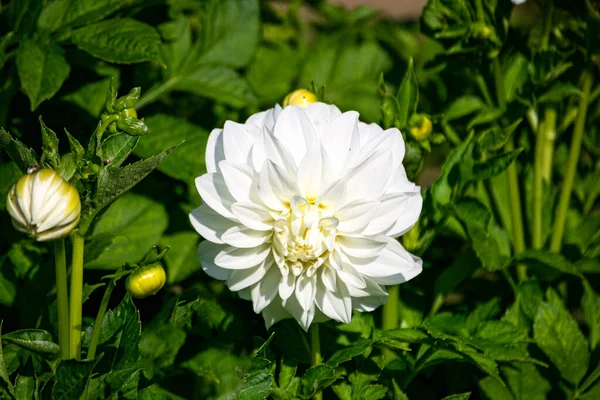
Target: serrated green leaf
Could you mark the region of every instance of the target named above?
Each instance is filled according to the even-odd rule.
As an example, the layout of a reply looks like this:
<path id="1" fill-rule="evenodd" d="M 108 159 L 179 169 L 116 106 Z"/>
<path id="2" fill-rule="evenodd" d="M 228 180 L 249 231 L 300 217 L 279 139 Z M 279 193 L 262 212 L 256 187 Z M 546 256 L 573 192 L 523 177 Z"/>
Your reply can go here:
<path id="1" fill-rule="evenodd" d="M 338 377 L 335 371 L 332 367 L 322 364 L 308 369 L 302 378 L 299 395 L 302 399 L 310 399 L 318 391 L 332 384 Z"/>
<path id="2" fill-rule="evenodd" d="M 93 361 L 82 361 L 80 362 L 69 360 L 61 362 L 56 372 L 56 383 L 52 390 L 52 398 L 58 400 L 79 400 L 83 394 L 95 367 L 102 357 L 98 357 Z"/>
<path id="3" fill-rule="evenodd" d="M 296 377 L 297 366 L 297 362 L 288 358 L 283 357 L 280 364 L 278 378 L 278 386 L 286 391 L 291 386 Z"/>
<path id="4" fill-rule="evenodd" d="M 589 337 L 590 347 L 592 351 L 596 348 L 600 339 L 600 296 L 595 292 L 587 281 L 583 281 L 584 291 L 581 304 L 585 319 L 586 322 L 589 328 Z"/>
<path id="5" fill-rule="evenodd" d="M 190 185 L 196 177 L 206 172 L 204 156 L 204 151 L 198 151 L 205 148 L 208 138 L 208 132 L 198 126 L 188 122 L 182 118 L 163 114 L 158 114 L 144 120 L 153 133 L 140 138 L 140 142 L 134 152 L 138 157 L 148 157 L 169 146 L 182 143 L 174 152 L 174 156 L 168 158 L 158 166 L 158 170 L 174 178 L 182 180 Z"/>
<path id="6" fill-rule="evenodd" d="M 115 0 L 81 0 L 74 2 L 70 0 L 56 0 L 51 2 L 45 7 L 38 20 L 38 26 L 39 28 L 53 32 L 61 28 L 72 27 L 98 20 L 115 12 L 122 8 L 132 5 L 136 1 L 129 0 L 125 1 Z"/>
<path id="7" fill-rule="evenodd" d="M 52 341 L 52 335 L 47 331 L 35 329 L 25 329 L 2 335 L 2 340 L 6 343 L 11 343 L 27 351 L 31 352 L 49 360 L 54 360 L 58 358 L 60 353 L 60 347 Z"/>
<path id="8" fill-rule="evenodd" d="M 78 47 L 94 56 L 110 62 L 127 64 L 154 60 L 158 58 L 161 40 L 157 31 L 151 26 L 129 18 L 122 19 L 112 19 L 85 26 L 73 32 L 70 37 L 73 43 Z"/>
<path id="9" fill-rule="evenodd" d="M 538 97 L 538 103 L 559 103 L 566 100 L 568 98 L 575 95 L 580 96 L 581 92 L 575 85 L 568 83 L 560 82 L 551 86 L 551 88 L 547 91 Z"/>
<path id="10" fill-rule="evenodd" d="M 545 400 L 552 388 L 550 382 L 540 373 L 535 365 L 528 363 L 520 363 L 516 362 L 501 367 L 501 371 L 509 388 L 513 395 L 515 400 Z"/>
<path id="11" fill-rule="evenodd" d="M 19 374 L 17 377 L 15 384 L 15 397 L 18 399 L 32 399 L 36 397 L 35 378 L 29 375 Z"/>
<path id="12" fill-rule="evenodd" d="M 22 175 L 21 171 L 20 171 L 15 162 L 8 162 L 6 163 L 0 164 L 0 175 L 3 179 L 0 179 L 0 209 L 5 209 L 7 196 L 9 192 L 12 187 Z"/>
<path id="13" fill-rule="evenodd" d="M 530 67 L 529 60 L 519 52 L 515 52 L 507 61 L 504 70 L 503 79 L 504 91 L 506 99 L 509 102 L 515 98 L 521 91 L 528 79 L 529 75 L 529 69 Z"/>
<path id="14" fill-rule="evenodd" d="M 41 126 L 42 146 L 42 154 L 40 158 L 40 166 L 52 169 L 57 169 L 60 161 L 59 147 L 59 141 L 57 136 L 55 132 L 51 129 L 46 126 L 40 115 L 39 121 Z"/>
<path id="15" fill-rule="evenodd" d="M 4 359 L 2 341 L 2 323 L 0 320 L 0 377 L 6 384 L 10 393 L 14 396 L 14 387 L 10 379 L 9 373 L 7 369 L 6 364 Z"/>
<path id="16" fill-rule="evenodd" d="M 106 164 L 113 166 L 113 167 L 120 166 L 135 149 L 140 139 L 138 136 L 134 136 L 124 133 L 118 133 L 108 137 L 102 141 L 102 151 L 103 157 L 109 162 Z"/>
<path id="17" fill-rule="evenodd" d="M 18 48 L 16 56 L 17 68 L 21 82 L 22 87 L 30 99 L 32 111 L 36 109 L 39 104 L 55 95 L 61 87 L 63 83 L 69 75 L 70 71 L 70 67 L 64 56 L 64 52 L 61 47 L 55 44 L 51 44 L 45 47 L 30 39 L 25 39 Z"/>
<path id="18" fill-rule="evenodd" d="M 140 342 L 140 353 L 144 358 L 153 360 L 156 367 L 161 368 L 167 367 L 173 365 L 176 355 L 185 342 L 187 335 L 183 330 L 169 324 L 161 324 L 159 325 L 144 329 Z"/>
<path id="19" fill-rule="evenodd" d="M 541 250 L 536 250 L 530 249 L 518 254 L 515 258 L 515 262 L 523 263 L 531 268 L 536 268 L 540 269 L 547 268 L 551 268 L 557 271 L 573 275 L 578 275 L 579 273 L 573 264 L 563 256 L 559 254 L 551 253 Z"/>
<path id="20" fill-rule="evenodd" d="M 414 67 L 414 62 L 412 58 L 410 58 L 406 73 L 401 83 L 397 96 L 399 111 L 397 122 L 399 128 L 403 128 L 407 126 L 411 116 L 416 112 L 419 99 L 419 89 Z"/>
<path id="21" fill-rule="evenodd" d="M 335 368 L 340 364 L 350 360 L 353 358 L 362 354 L 373 345 L 371 340 L 361 340 L 352 344 L 352 345 L 342 349 L 333 354 L 330 358 L 326 363 L 328 365 Z"/>
<path id="22" fill-rule="evenodd" d="M 89 235 L 86 245 L 85 260 L 85 267 L 93 269 L 117 269 L 127 262 L 137 262 L 141 260 L 151 246 L 157 244 L 168 224 L 168 216 L 163 205 L 140 195 L 128 194 L 118 200 L 98 219 Z"/>
<path id="23" fill-rule="evenodd" d="M 576 323 L 563 305 L 541 302 L 535 319 L 533 329 L 535 342 L 555 365 L 566 380 L 576 385 L 579 383 L 587 371 L 590 357 L 585 338 L 579 329 Z"/>
<path id="24" fill-rule="evenodd" d="M 523 149 L 519 148 L 490 158 L 483 162 L 475 164 L 473 168 L 473 172 L 469 179 L 476 180 L 482 180 L 491 178 L 505 171 L 516 159 Z"/>
<path id="25" fill-rule="evenodd" d="M 443 400 L 466 400 L 470 398 L 471 392 L 466 392 L 468 393 L 456 394 L 447 396 L 442 399 Z"/>
<path id="26" fill-rule="evenodd" d="M 269 356 L 268 346 L 272 339 L 274 334 L 272 334 L 260 348 L 252 361 L 251 370 L 242 388 L 236 396 L 236 399 L 243 400 L 259 400 L 267 398 L 275 386 L 274 377 L 275 364 Z"/>
<path id="27" fill-rule="evenodd" d="M 34 151 L 17 139 L 14 139 L 8 132 L 1 128 L 0 129 L 0 145 L 17 165 L 22 173 L 26 173 L 29 168 L 38 164 L 37 157 Z"/>

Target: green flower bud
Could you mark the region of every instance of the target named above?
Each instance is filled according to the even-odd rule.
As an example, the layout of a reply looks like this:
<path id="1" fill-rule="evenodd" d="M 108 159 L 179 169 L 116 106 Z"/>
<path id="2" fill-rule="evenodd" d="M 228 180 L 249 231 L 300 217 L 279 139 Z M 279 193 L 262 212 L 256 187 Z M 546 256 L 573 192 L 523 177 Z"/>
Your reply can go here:
<path id="1" fill-rule="evenodd" d="M 118 120 L 117 119 L 117 124 L 118 130 L 125 132 L 132 136 L 140 136 L 146 134 L 149 130 L 147 126 L 145 125 L 143 121 L 135 118 L 123 118 Z"/>
<path id="2" fill-rule="evenodd" d="M 318 101 L 317 96 L 313 93 L 305 89 L 298 89 L 288 94 L 285 98 L 283 102 L 283 107 L 286 107 L 290 105 L 294 105 L 298 106 L 303 109 L 314 103 Z"/>
<path id="3" fill-rule="evenodd" d="M 59 239 L 64 237 L 70 233 L 78 223 L 80 218 L 81 204 L 78 192 L 75 187 L 64 180 L 56 171 L 49 169 L 42 169 L 33 173 L 22 176 L 19 180 L 11 189 L 7 198 L 7 208 L 12 220 L 13 226 L 18 230 L 25 233 L 39 241 L 46 241 Z"/>
<path id="4" fill-rule="evenodd" d="M 155 294 L 164 286 L 166 279 L 166 274 L 163 268 L 160 264 L 157 263 L 148 265 L 139 268 L 130 274 L 126 281 L 126 289 L 133 297 L 142 298 Z"/>
<path id="5" fill-rule="evenodd" d="M 415 114 L 411 117 L 410 124 L 410 133 L 413 138 L 418 141 L 423 141 L 429 138 L 431 134 L 432 130 L 432 123 L 430 119 L 426 115 L 420 114 Z"/>
<path id="6" fill-rule="evenodd" d="M 141 92 L 141 87 L 136 87 L 131 89 L 131 91 L 125 96 L 121 97 L 115 101 L 114 106 L 115 111 L 119 112 L 126 109 L 133 108 L 139 99 Z"/>

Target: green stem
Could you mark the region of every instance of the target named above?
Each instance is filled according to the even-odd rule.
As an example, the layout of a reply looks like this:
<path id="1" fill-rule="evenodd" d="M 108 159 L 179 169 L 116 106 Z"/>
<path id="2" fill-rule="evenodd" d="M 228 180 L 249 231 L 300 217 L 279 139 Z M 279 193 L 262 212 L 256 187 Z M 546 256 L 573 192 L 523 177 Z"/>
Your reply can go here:
<path id="1" fill-rule="evenodd" d="M 582 83 L 582 94 L 579 105 L 579 110 L 577 120 L 575 125 L 562 189 L 556 213 L 555 223 L 550 248 L 551 252 L 560 252 L 562 245 L 562 239 L 564 231 L 566 218 L 574 180 L 577 164 L 579 158 L 584 131 L 591 87 L 593 82 L 593 76 L 591 72 L 587 70 L 583 72 Z"/>
<path id="2" fill-rule="evenodd" d="M 436 314 L 443 305 L 444 303 L 444 298 L 443 294 L 439 293 L 440 294 L 437 294 L 435 298 L 430 311 L 430 315 L 432 315 Z"/>
<path id="3" fill-rule="evenodd" d="M 314 322 L 310 328 L 311 344 L 311 366 L 314 367 L 320 365 L 322 361 L 320 346 L 319 324 Z M 314 400 L 322 400 L 322 392 L 318 390 L 313 397 Z"/>
<path id="4" fill-rule="evenodd" d="M 520 192 L 518 178 L 518 174 L 515 160 L 507 169 L 507 175 L 509 190 L 513 235 L 513 244 L 516 255 L 524 251 L 525 251 L 525 242 L 522 222 Z M 517 267 L 517 274 L 519 282 L 527 278 L 526 267 L 520 263 Z M 514 149 L 512 138 L 507 142 L 506 149 L 509 151 Z"/>
<path id="5" fill-rule="evenodd" d="M 589 193 L 584 205 L 583 212 L 584 215 L 589 215 L 596 201 L 598 195 L 597 190 L 591 189 L 593 190 Z"/>
<path id="6" fill-rule="evenodd" d="M 539 250 L 542 246 L 542 213 L 543 191 L 543 178 L 542 174 L 544 149 L 545 127 L 546 124 L 543 120 L 538 127 L 538 131 L 536 135 L 536 141 L 534 165 L 533 205 L 532 238 L 532 247 Z"/>
<path id="7" fill-rule="evenodd" d="M 136 109 L 139 110 L 144 107 L 159 99 L 162 95 L 168 92 L 172 89 L 172 86 L 179 80 L 175 78 L 171 78 L 156 87 L 150 89 L 144 96 L 142 96 L 135 106 Z"/>
<path id="8" fill-rule="evenodd" d="M 67 289 L 67 272 L 65 246 L 64 239 L 55 241 L 55 258 L 56 280 L 57 303 L 58 319 L 58 329 L 59 343 L 61 351 L 61 358 L 65 360 L 70 358 L 69 317 L 69 309 Z"/>
<path id="9" fill-rule="evenodd" d="M 396 329 L 398 326 L 398 314 L 399 306 L 398 308 L 399 298 L 399 285 L 388 286 L 388 294 L 387 303 L 383 307 L 383 322 L 382 326 L 383 330 L 387 330 Z"/>
<path id="10" fill-rule="evenodd" d="M 555 108 L 551 106 L 548 106 L 545 111 L 544 124 L 545 122 L 544 137 L 542 173 L 542 177 L 546 182 L 551 183 L 552 179 L 552 172 L 554 148 L 556 136 L 556 127 L 557 113 Z"/>
<path id="11" fill-rule="evenodd" d="M 99 157 L 102 157 L 102 149 L 101 140 L 104 133 L 110 124 L 118 120 L 119 117 L 116 115 L 112 115 L 100 124 L 95 133 L 96 137 L 96 152 Z"/>
<path id="12" fill-rule="evenodd" d="M 72 233 L 73 247 L 71 282 L 70 305 L 70 358 L 74 358 L 79 361 L 81 358 L 81 342 L 82 320 L 82 304 L 83 300 L 82 296 L 83 284 L 83 266 L 84 244 L 84 237 L 78 232 Z"/>
<path id="13" fill-rule="evenodd" d="M 493 62 L 493 66 L 494 80 L 496 92 L 497 100 L 499 107 L 504 108 L 506 105 L 506 97 L 504 87 L 503 77 L 502 72 L 502 68 L 498 59 L 498 57 L 496 57 Z"/>
<path id="14" fill-rule="evenodd" d="M 97 315 L 95 323 L 93 330 L 90 344 L 87 355 L 87 360 L 90 361 L 94 360 L 96 354 L 96 350 L 99 343 L 101 328 L 103 321 L 108 305 L 112 292 L 115 286 L 115 279 L 111 279 L 106 289 L 100 306 Z"/>

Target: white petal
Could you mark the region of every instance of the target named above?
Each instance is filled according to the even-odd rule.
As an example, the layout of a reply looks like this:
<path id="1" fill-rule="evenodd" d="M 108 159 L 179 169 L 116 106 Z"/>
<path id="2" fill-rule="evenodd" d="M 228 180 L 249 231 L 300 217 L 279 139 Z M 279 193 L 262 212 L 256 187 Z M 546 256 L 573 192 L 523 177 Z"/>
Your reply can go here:
<path id="1" fill-rule="evenodd" d="M 346 183 L 342 180 L 338 180 L 340 181 L 333 182 L 326 188 L 322 192 L 316 200 L 316 204 L 320 205 L 328 210 L 328 211 L 333 212 L 337 211 L 344 203 L 346 198 Z"/>
<path id="2" fill-rule="evenodd" d="M 332 175 L 339 177 L 349 161 L 354 158 L 356 153 L 360 150 L 360 143 L 359 132 L 357 123 L 359 115 L 356 111 L 350 111 L 344 113 L 333 121 L 331 123 L 323 134 L 321 141 L 331 162 Z"/>
<path id="3" fill-rule="evenodd" d="M 258 314 L 275 299 L 278 293 L 278 287 L 280 276 L 281 274 L 277 268 L 271 268 L 259 282 L 253 286 L 251 290 L 254 312 Z"/>
<path id="4" fill-rule="evenodd" d="M 390 173 L 390 166 L 392 159 L 391 151 L 378 151 L 372 155 L 359 165 L 350 171 L 346 177 L 346 197 L 345 201 L 349 202 L 366 197 L 377 198 L 381 195 L 387 184 Z"/>
<path id="5" fill-rule="evenodd" d="M 198 191 L 204 203 L 221 215 L 232 220 L 238 220 L 231 211 L 231 206 L 235 200 L 231 195 L 226 186 L 223 177 L 220 173 L 208 173 L 196 178 L 195 182 Z"/>
<path id="6" fill-rule="evenodd" d="M 284 169 L 290 176 L 295 176 L 297 171 L 297 167 L 291 154 L 278 139 L 272 136 L 265 128 L 259 135 L 251 150 L 251 161 L 255 172 L 260 172 L 263 165 L 266 160 L 270 160 L 275 164 Z"/>
<path id="7" fill-rule="evenodd" d="M 402 216 L 409 202 L 410 197 L 418 195 L 418 193 L 394 193 L 384 195 L 380 200 L 380 206 L 378 209 L 376 214 L 369 223 L 367 227 L 361 232 L 364 235 L 376 235 L 386 231 L 396 224 L 396 223 Z"/>
<path id="8" fill-rule="evenodd" d="M 282 275 L 279 285 L 279 294 L 282 299 L 285 300 L 291 296 L 294 291 L 296 283 L 296 277 L 291 273 L 289 273 L 285 276 Z"/>
<path id="9" fill-rule="evenodd" d="M 291 179 L 286 170 L 280 167 L 268 159 L 264 164 L 260 172 L 258 187 L 258 195 L 265 205 L 274 210 L 284 211 L 288 208 L 290 199 L 294 195 L 300 192 L 295 182 Z"/>
<path id="10" fill-rule="evenodd" d="M 229 191 L 235 200 L 242 202 L 250 202 L 250 193 L 254 178 L 252 170 L 245 164 L 234 163 L 227 161 L 220 161 L 219 166 L 225 183 Z"/>
<path id="11" fill-rule="evenodd" d="M 367 198 L 356 200 L 346 205 L 334 213 L 334 216 L 339 220 L 339 224 L 337 228 L 340 232 L 348 232 L 346 233 L 361 231 L 369 224 L 378 211 L 380 204 L 378 201 Z"/>
<path id="12" fill-rule="evenodd" d="M 244 124 L 240 124 L 232 121 L 226 121 L 224 125 L 223 134 L 222 132 L 225 157 L 227 161 L 245 164 L 247 160 L 250 150 L 256 139 L 247 130 Z"/>
<path id="13" fill-rule="evenodd" d="M 226 283 L 231 291 L 237 291 L 253 285 L 263 278 L 272 266 L 274 262 L 273 257 L 268 257 L 257 266 L 247 269 L 237 270 L 232 270 Z"/>
<path id="14" fill-rule="evenodd" d="M 283 305 L 286 311 L 290 313 L 303 329 L 303 330 L 307 332 L 315 316 L 316 307 L 312 307 L 308 310 L 304 310 L 300 305 L 296 297 L 297 296 L 291 296 L 286 300 L 284 301 Z"/>
<path id="15" fill-rule="evenodd" d="M 338 276 L 347 286 L 359 289 L 363 289 L 367 287 L 367 284 L 363 276 L 357 272 L 355 268 L 350 264 L 342 261 L 342 267 L 338 270 L 336 272 Z"/>
<path id="16" fill-rule="evenodd" d="M 282 109 L 280 105 L 276 104 L 273 108 L 269 109 L 269 110 L 257 113 L 251 116 L 247 119 L 246 124 L 251 124 L 256 126 L 262 129 L 263 127 L 272 132 L 276 121 Z"/>
<path id="17" fill-rule="evenodd" d="M 319 285 L 316 295 L 316 303 L 320 310 L 327 316 L 335 320 L 345 323 L 350 323 L 351 318 L 352 302 L 348 289 L 344 283 L 338 280 L 336 290 L 335 292 L 327 290 L 323 285 Z"/>
<path id="18" fill-rule="evenodd" d="M 342 113 L 335 105 L 331 105 L 319 102 L 309 105 L 304 111 L 308 117 L 312 124 L 316 134 L 318 137 L 322 136 L 325 131 L 329 126 L 331 122 L 338 118 Z"/>
<path id="19" fill-rule="evenodd" d="M 386 235 L 396 237 L 404 234 L 414 226 L 420 215 L 422 209 L 423 201 L 420 193 L 418 193 L 409 197 L 407 204 L 402 213 L 391 228 L 391 229 L 386 232 Z"/>
<path id="20" fill-rule="evenodd" d="M 376 238 L 343 236 L 337 236 L 337 242 L 345 253 L 350 256 L 360 258 L 367 258 L 376 257 L 388 244 L 387 238 L 381 236 Z"/>
<path id="21" fill-rule="evenodd" d="M 327 290 L 334 291 L 336 290 L 336 278 L 337 274 L 334 268 L 330 267 L 326 264 L 321 267 L 320 280 L 323 284 Z"/>
<path id="22" fill-rule="evenodd" d="M 386 298 L 388 294 L 385 290 L 385 286 L 380 285 L 376 284 L 373 280 L 367 277 L 363 277 L 366 284 L 365 288 L 357 288 L 353 286 L 348 285 L 348 289 L 351 297 L 355 298 L 370 297 L 381 297 Z"/>
<path id="23" fill-rule="evenodd" d="M 267 330 L 274 324 L 279 321 L 285 319 L 293 317 L 283 308 L 281 299 L 275 298 L 271 303 L 262 310 L 262 315 L 265 322 L 265 326 Z"/>
<path id="24" fill-rule="evenodd" d="M 227 280 L 230 274 L 230 270 L 222 268 L 216 265 L 214 261 L 217 254 L 221 252 L 221 251 L 228 246 L 223 245 L 215 244 L 208 241 L 204 241 L 199 244 L 198 253 L 202 268 L 206 274 L 215 279 L 220 280 Z"/>
<path id="25" fill-rule="evenodd" d="M 388 242 L 384 249 L 383 248 L 377 257 L 371 260 L 362 260 L 350 258 L 350 261 L 356 270 L 362 275 L 370 277 L 375 283 L 385 285 L 390 285 L 403 283 L 417 276 L 422 270 L 422 260 L 412 255 L 406 251 L 398 241 L 392 238 L 386 238 Z"/>
<path id="26" fill-rule="evenodd" d="M 392 157 L 392 161 L 389 165 L 390 171 L 396 171 L 401 164 L 405 153 L 405 147 L 402 135 L 397 128 L 391 128 L 382 132 L 380 127 L 378 132 L 372 132 L 371 136 L 365 144 L 361 147 L 359 163 L 366 158 L 377 151 L 381 151 L 386 150 L 391 151 Z"/>
<path id="27" fill-rule="evenodd" d="M 220 235 L 220 239 L 225 243 L 235 247 L 244 248 L 249 248 L 258 246 L 266 242 L 271 236 L 273 232 L 267 231 L 259 231 L 248 228 L 242 225 L 235 225 L 226 230 L 225 232 Z"/>
<path id="28" fill-rule="evenodd" d="M 213 129 L 210 134 L 207 142 L 205 156 L 205 162 L 208 173 L 214 173 L 218 171 L 217 168 L 219 162 L 225 159 L 225 156 L 223 142 L 222 129 Z"/>
<path id="29" fill-rule="evenodd" d="M 316 135 L 313 128 L 312 124 L 305 113 L 301 108 L 292 105 L 283 109 L 278 118 L 274 128 L 274 135 L 284 146 L 291 154 L 297 166 L 299 165 L 307 150 L 316 139 Z"/>
<path id="30" fill-rule="evenodd" d="M 321 187 L 324 182 L 324 171 L 330 168 L 324 164 L 328 161 L 323 160 L 325 156 L 320 145 L 317 143 L 311 147 L 302 160 L 298 168 L 298 175 L 297 180 L 304 198 L 309 199 L 316 199 L 319 194 Z"/>
<path id="31" fill-rule="evenodd" d="M 359 311 L 364 312 L 371 312 L 373 311 L 382 305 L 386 304 L 387 300 L 387 296 L 369 296 L 365 297 L 352 297 L 352 308 Z"/>
<path id="32" fill-rule="evenodd" d="M 214 262 L 220 267 L 228 269 L 246 269 L 255 266 L 265 260 L 265 259 L 271 251 L 271 243 L 266 243 L 255 248 L 236 248 L 231 246 L 227 246 L 216 255 Z"/>
<path id="33" fill-rule="evenodd" d="M 255 230 L 266 231 L 272 231 L 274 220 L 270 213 L 263 207 L 254 203 L 243 203 L 239 202 L 232 205 L 231 209 L 233 213 L 239 220 L 243 224 L 247 227 Z"/>
<path id="34" fill-rule="evenodd" d="M 314 307 L 313 303 L 316 289 L 316 275 L 310 276 L 309 278 L 306 273 L 300 275 L 296 281 L 296 286 L 295 295 L 302 309 L 307 310 Z"/>
<path id="35" fill-rule="evenodd" d="M 224 217 L 217 213 L 205 204 L 195 209 L 189 214 L 190 221 L 195 230 L 206 239 L 214 243 L 222 244 L 226 243 L 221 239 L 221 235 L 226 231 L 234 227 L 239 224 Z"/>

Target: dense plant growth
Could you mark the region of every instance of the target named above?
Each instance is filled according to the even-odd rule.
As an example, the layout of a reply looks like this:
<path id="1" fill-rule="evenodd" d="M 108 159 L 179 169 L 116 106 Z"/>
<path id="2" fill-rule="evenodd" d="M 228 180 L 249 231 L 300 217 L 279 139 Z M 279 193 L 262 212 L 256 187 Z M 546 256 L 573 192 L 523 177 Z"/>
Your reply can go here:
<path id="1" fill-rule="evenodd" d="M 418 22 L 389 21 L 367 6 L 346 11 L 325 1 L 191 0 L 146 1 L 74 0 L 19 0 L 0 5 L 0 225 L 0 397 L 10 399 L 186 398 L 201 399 L 483 399 L 497 400 L 562 398 L 592 400 L 600 397 L 600 211 L 600 12 L 595 1 L 531 0 L 519 6 L 503 0 L 429 0 Z M 247 301 L 204 272 L 197 253 L 201 240 L 187 216 L 202 203 L 194 179 L 206 172 L 205 150 L 211 130 L 273 107 L 298 87 L 312 90 L 320 101 L 358 112 L 362 121 L 400 130 L 404 138 L 406 175 L 422 186 L 423 208 L 417 224 L 399 239 L 404 248 L 423 259 L 423 273 L 400 286 L 387 284 L 387 304 L 371 312 L 354 312 L 349 324 L 327 320 L 308 333 L 293 319 L 281 320 L 268 329 Z M 34 180 L 50 179 L 66 193 L 79 192 L 81 215 L 73 233 L 74 215 L 50 227 L 51 212 L 38 216 L 32 204 L 55 201 L 46 184 Z"/>

